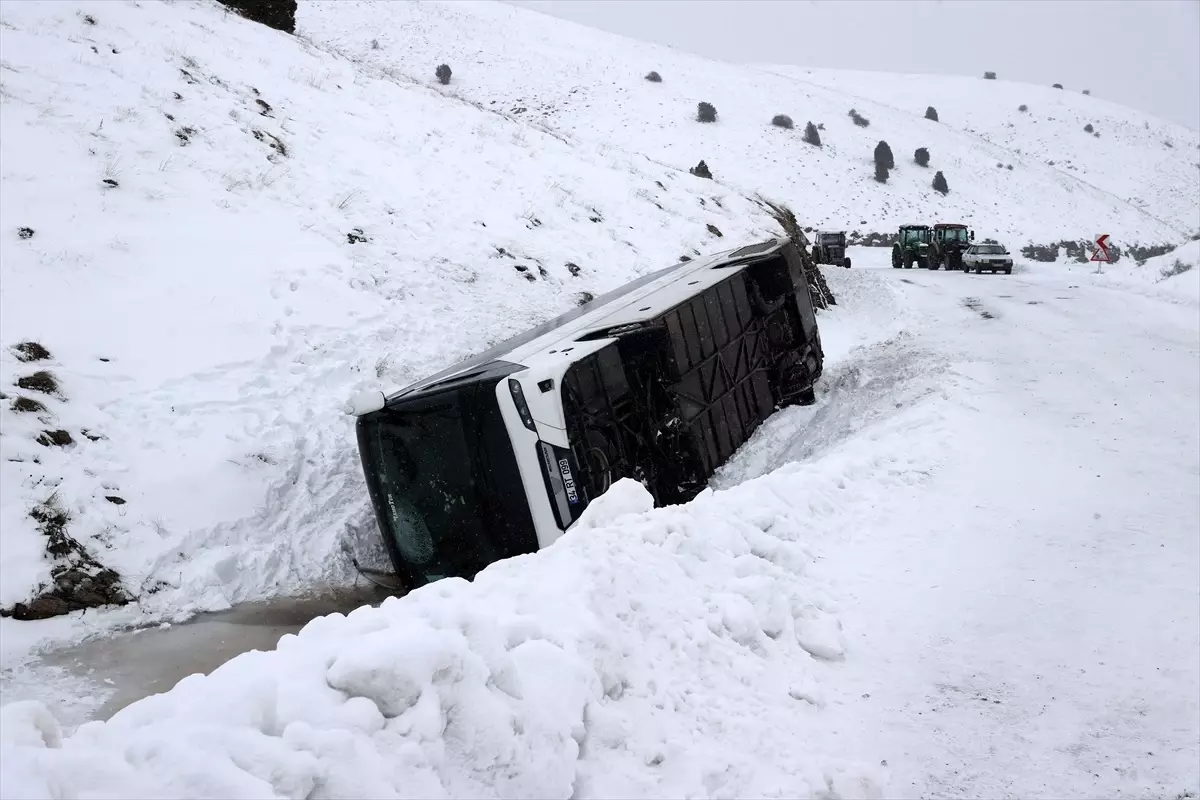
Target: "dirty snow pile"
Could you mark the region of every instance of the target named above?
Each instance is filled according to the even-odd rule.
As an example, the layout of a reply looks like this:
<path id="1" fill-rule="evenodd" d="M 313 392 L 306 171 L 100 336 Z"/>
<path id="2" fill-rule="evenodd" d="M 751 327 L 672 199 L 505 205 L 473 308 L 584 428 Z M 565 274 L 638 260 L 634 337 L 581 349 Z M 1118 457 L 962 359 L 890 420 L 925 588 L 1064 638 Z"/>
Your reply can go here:
<path id="1" fill-rule="evenodd" d="M 807 531 L 862 489 L 839 490 L 837 476 L 808 474 L 795 467 L 724 493 L 706 493 L 687 506 L 655 510 L 644 487 L 625 479 L 589 509 L 580 527 L 546 552 L 493 565 L 471 583 L 456 579 L 439 582 L 381 606 L 316 619 L 273 651 L 244 653 L 208 675 L 188 677 L 172 690 L 129 706 L 106 723 L 90 722 L 66 739 L 44 706 L 30 701 L 3 708 L 3 795 L 14 797 L 563 797 L 696 796 L 879 797 L 885 788 L 885 769 L 841 760 L 823 749 L 825 661 L 841 659 L 845 645 L 833 604 L 804 574 L 812 558 L 803 542 Z"/>

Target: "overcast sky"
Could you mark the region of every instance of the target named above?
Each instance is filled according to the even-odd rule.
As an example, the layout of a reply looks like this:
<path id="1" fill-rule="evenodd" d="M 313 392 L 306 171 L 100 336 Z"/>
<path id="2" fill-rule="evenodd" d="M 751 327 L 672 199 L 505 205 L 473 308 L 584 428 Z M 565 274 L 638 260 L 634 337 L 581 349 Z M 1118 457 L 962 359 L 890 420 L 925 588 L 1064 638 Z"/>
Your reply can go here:
<path id="1" fill-rule="evenodd" d="M 840 0 L 508 0 L 514 4 L 634 38 L 651 41 L 720 60 L 913 73 L 980 75 L 988 69 L 1002 78 L 1042 84 L 1062 83 L 1069 89 L 1091 88 L 1093 94 L 1200 130 L 1200 0 Z"/>

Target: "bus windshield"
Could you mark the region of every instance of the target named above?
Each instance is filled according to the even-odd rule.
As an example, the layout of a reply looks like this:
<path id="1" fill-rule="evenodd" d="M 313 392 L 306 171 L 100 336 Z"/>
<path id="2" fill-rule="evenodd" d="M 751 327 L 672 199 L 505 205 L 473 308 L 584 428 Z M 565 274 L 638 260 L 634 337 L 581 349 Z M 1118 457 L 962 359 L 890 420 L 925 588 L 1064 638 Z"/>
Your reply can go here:
<path id="1" fill-rule="evenodd" d="M 411 588 L 446 577 L 472 578 L 479 569 L 494 561 L 537 549 L 530 514 L 515 459 L 495 395 L 495 380 L 417 397 L 359 418 L 358 437 L 369 490 L 387 547 L 408 574 L 401 576 Z"/>

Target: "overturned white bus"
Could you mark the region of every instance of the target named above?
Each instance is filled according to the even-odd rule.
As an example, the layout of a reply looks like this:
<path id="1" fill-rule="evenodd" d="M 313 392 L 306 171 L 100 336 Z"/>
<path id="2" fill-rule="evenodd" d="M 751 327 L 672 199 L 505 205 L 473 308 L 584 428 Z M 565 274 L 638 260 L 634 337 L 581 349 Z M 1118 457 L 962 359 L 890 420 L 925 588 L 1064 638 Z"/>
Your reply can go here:
<path id="1" fill-rule="evenodd" d="M 779 407 L 814 402 L 814 385 L 822 373 L 823 354 L 800 251 L 786 238 L 756 244 L 656 271 L 476 356 L 395 393 L 365 392 L 350 400 L 346 411 L 357 416 L 357 438 L 365 476 L 383 539 L 401 584 L 410 589 L 447 576 L 471 578 L 491 562 L 546 547 L 576 522 L 588 504 L 622 476 L 642 481 L 660 505 L 688 501 L 704 488 L 716 469 Z"/>

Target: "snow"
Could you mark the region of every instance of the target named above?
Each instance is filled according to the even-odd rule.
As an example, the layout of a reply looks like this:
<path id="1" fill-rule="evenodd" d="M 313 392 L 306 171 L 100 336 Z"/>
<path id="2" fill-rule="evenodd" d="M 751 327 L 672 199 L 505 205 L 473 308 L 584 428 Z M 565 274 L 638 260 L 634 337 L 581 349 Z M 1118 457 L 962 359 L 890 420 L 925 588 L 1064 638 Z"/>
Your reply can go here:
<path id="1" fill-rule="evenodd" d="M 69 532 L 124 576 L 145 614 L 171 617 L 352 579 L 346 545 L 375 536 L 351 429 L 339 407 L 354 391 L 415 380 L 572 306 L 581 292 L 600 293 L 679 258 L 770 235 L 775 226 L 759 206 L 724 187 L 630 156 L 571 146 L 529 125 L 477 109 L 390 73 L 370 70 L 200 3 L 25 3 L 4 9 L 3 205 L 8 226 L 35 229 L 30 240 L 6 234 L 0 243 L 4 267 L 2 381 L 6 386 L 39 366 L 59 376 L 63 397 L 40 397 L 48 414 L 3 413 L 4 550 L 0 560 L 0 606 L 23 600 L 50 577 L 28 509 L 54 492 L 72 519 Z M 26 339 L 46 345 L 54 358 L 44 364 L 21 364 L 7 348 Z M 41 429 L 69 430 L 77 444 L 59 450 L 34 443 Z M 286 142 L 287 158 L 267 146 L 268 134 Z M 185 147 L 174 134 L 185 126 L 196 130 Z M 348 243 L 357 227 L 370 241 Z M 111 170 L 118 188 L 100 183 Z"/>
<path id="2" fill-rule="evenodd" d="M 246 22 L 210 3 L 22 3 L 4 10 L 3 204 L 10 229 L 28 225 L 32 238 L 4 235 L 0 382 L 9 384 L 41 365 L 59 377 L 62 396 L 40 397 L 47 414 L 2 413 L 5 548 L 0 556 L 0 607 L 27 599 L 50 578 L 29 508 L 53 495 L 71 518 L 70 534 L 123 576 L 139 607 L 100 615 L 116 627 L 353 581 L 348 550 L 368 559 L 375 534 L 343 401 L 357 391 L 402 386 L 572 306 L 583 291 L 597 294 L 662 265 L 772 234 L 776 226 L 750 196 L 758 192 L 791 203 L 809 224 L 884 230 L 922 214 L 952 214 L 1019 239 L 1059 239 L 1108 221 L 1115 240 L 1184 241 L 1179 215 L 1116 206 L 1049 166 L 964 182 L 942 201 L 914 183 L 903 165 L 886 188 L 856 174 L 881 128 L 907 131 L 935 150 L 978 161 L 995 149 L 947 123 L 935 127 L 911 114 L 852 101 L 874 121 L 863 131 L 841 118 L 852 97 L 756 70 L 709 62 L 498 4 L 302 3 L 299 40 Z M 818 152 L 763 121 L 780 107 L 825 118 L 827 146 Z M 1174 160 L 1153 162 L 1164 208 L 1196 177 L 1181 145 Z M 24 339 L 43 343 L 54 356 L 45 364 L 21 364 L 7 348 Z M 689 119 L 696 95 L 714 100 L 722 117 L 707 127 Z M 75 444 L 47 449 L 35 437 L 54 428 L 69 431 Z M 444 60 L 456 67 L 451 86 L 437 85 L 428 66 Z M 706 157 L 718 179 L 696 179 L 684 169 Z M 665 74 L 661 86 L 640 79 L 643 62 Z M 1146 144 L 1131 134 L 1124 145 L 1135 154 Z"/>
<path id="3" fill-rule="evenodd" d="M 4 796 L 712 796 L 1183 796 L 1200 788 L 1200 606 L 1195 577 L 1200 567 L 1200 425 L 1192 412 L 1200 389 L 1200 333 L 1193 307 L 1087 282 L 1052 265 L 1025 264 L 1011 277 L 891 270 L 885 249 L 857 248 L 854 270 L 830 270 L 829 280 L 844 301 L 829 331 L 830 367 L 817 405 L 774 415 L 697 500 L 656 510 L 640 485 L 623 481 L 591 509 L 580 527 L 543 552 L 492 565 L 472 583 L 445 580 L 379 606 L 318 618 L 270 652 L 251 652 L 71 734 L 35 703 L 11 703 L 2 710 Z"/>
<path id="4" fill-rule="evenodd" d="M 208 675 L 188 677 L 169 692 L 134 703 L 106 722 L 87 723 L 67 739 L 38 703 L 14 703 L 3 707 L 3 772 L 5 796 L 252 797 L 344 797 L 881 796 L 885 770 L 825 753 L 821 680 L 828 661 L 843 656 L 833 603 L 804 574 L 813 561 L 802 541 L 840 491 L 829 474 L 796 492 L 796 476 L 785 471 L 717 495 L 708 493 L 687 506 L 654 510 L 644 487 L 627 480 L 588 511 L 588 524 L 540 554 L 492 565 L 472 583 L 454 579 L 424 587 L 405 598 L 316 619 L 271 652 L 244 653 Z"/>
<path id="5" fill-rule="evenodd" d="M 1200 240 L 1193 240 L 1163 255 L 1148 259 L 1142 265 L 1129 260 L 1120 261 L 1112 265 L 1102 265 L 1091 279 L 1095 282 L 1121 288 L 1128 291 L 1187 304 L 1200 305 L 1200 248 Z"/>
<path id="6" fill-rule="evenodd" d="M 1200 793 L 1200 420 L 1200 263 L 1196 134 L 1083 95 L 1006 83 L 724 65 L 611 36 L 495 3 L 302 3 L 298 39 L 251 24 L 207 2 L 70 2 L 0 5 L 0 266 L 0 378 L 5 394 L 37 397 L 49 410 L 31 415 L 0 405 L 0 607 L 29 598 L 51 570 L 28 510 L 53 494 L 70 515 L 69 533 L 123 577 L 137 604 L 32 623 L 0 619 L 0 795 L 17 797 L 692 796 L 1185 796 Z M 1010 277 L 890 269 L 887 249 L 851 248 L 854 269 L 825 271 L 840 304 L 818 316 L 828 362 L 816 405 L 777 413 L 689 505 L 654 510 L 637 484 L 616 485 L 573 532 L 545 551 L 491 566 L 474 582 L 444 581 L 378 607 L 319 617 L 269 651 L 253 650 L 79 728 L 113 689 L 145 673 L 104 666 L 82 683 L 39 660 L 37 647 L 94 638 L 115 664 L 135 649 L 113 632 L 354 581 L 349 558 L 376 535 L 343 402 L 356 391 L 401 386 L 654 268 L 774 234 L 774 224 L 752 197 L 758 192 L 793 205 L 805 225 L 883 231 L 913 220 L 961 220 L 1011 246 L 1110 232 L 1114 242 L 1181 245 L 1141 266 L 1024 263 Z M 884 188 L 870 180 L 869 152 L 884 137 L 898 156 L 927 145 L 952 185 L 947 198 L 928 192 L 926 172 L 902 162 Z M 777 112 L 826 124 L 820 152 L 767 123 Z M 39 367 L 60 378 L 60 398 L 10 388 Z M 45 344 L 52 359 L 22 364 L 10 348 L 27 339 Z M 34 437 L 61 427 L 76 440 L 65 449 L 40 446 Z M 699 99 L 718 106 L 713 126 L 690 119 Z M 450 87 L 436 85 L 431 70 L 444 60 L 455 69 Z M 850 106 L 873 120 L 865 131 L 848 122 Z M 185 624 L 161 638 L 189 648 Z M 704 157 L 716 180 L 685 173 Z M 1076 141 L 1086 117 L 1103 135 Z M 1014 100 L 1047 117 L 1016 118 Z M 1176 259 L 1198 268 L 1163 278 Z M 932 102 L 943 121 L 921 119 Z"/>
<path id="7" fill-rule="evenodd" d="M 433 65 L 446 62 L 455 70 L 449 93 L 482 106 L 520 115 L 574 141 L 644 156 L 682 171 L 705 159 L 716 181 L 745 192 L 765 190 L 790 202 L 803 224 L 832 229 L 887 232 L 914 220 L 966 222 L 980 235 L 1020 245 L 1092 237 L 1101 225 L 1117 245 L 1178 243 L 1200 229 L 1200 133 L 1089 96 L 1006 81 L 736 65 L 715 62 L 499 4 L 471 2 L 400 4 L 379 0 L 304 5 L 297 24 L 313 40 L 374 66 L 398 68 L 422 81 L 432 80 Z M 896 155 L 896 168 L 884 187 L 873 180 L 872 152 L 882 138 Z M 823 125 L 819 150 L 801 141 L 807 121 Z M 705 125 L 694 121 L 701 100 L 717 107 L 717 122 Z M 945 197 L 931 190 L 934 171 L 943 171 L 951 190 Z M 775 114 L 790 115 L 797 127 L 789 131 L 770 126 Z M 917 167 L 912 155 L 919 146 L 931 151 L 930 167 Z M 871 121 L 868 128 L 857 127 L 848 115 L 852 108 Z M 924 120 L 927 105 L 938 107 L 942 122 Z M 1082 131 L 1089 121 L 1099 126 L 1100 139 Z M 642 79 L 651 69 L 661 73 L 661 84 Z"/>
<path id="8" fill-rule="evenodd" d="M 1113 200 L 1130 204 L 1187 233 L 1200 232 L 1200 174 L 1197 167 L 1200 133 L 1185 126 L 1146 116 L 1096 96 L 1005 80 L 986 80 L 955 76 L 911 75 L 783 67 L 763 67 L 803 83 L 885 105 L 890 110 L 923 117 L 928 106 L 934 106 L 940 121 L 924 123 L 927 136 L 943 126 L 979 146 L 995 148 L 997 162 L 1027 167 L 1054 167 L 1044 173 L 1069 192 L 1099 192 Z M 1089 239 L 1111 221 L 1107 214 L 1089 219 L 1090 229 L 1070 228 L 1070 239 Z M 1112 230 L 1113 242 L 1119 246 L 1140 241 L 1128 231 Z M 998 173 L 995 163 L 980 165 Z M 1023 235 L 1015 238 L 1021 244 L 1028 241 Z M 1044 244 L 1053 239 L 1032 240 Z"/>

